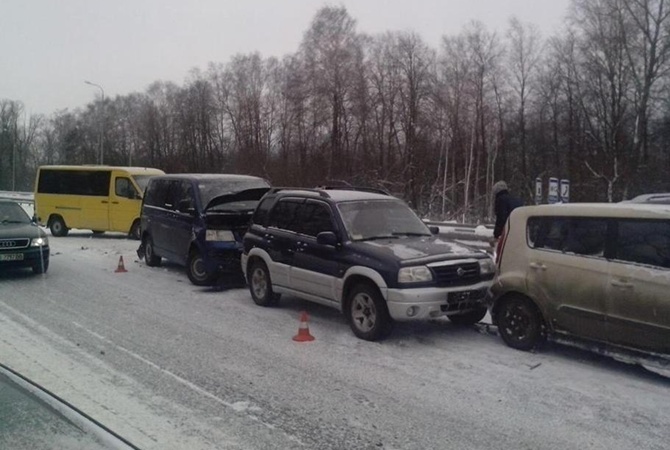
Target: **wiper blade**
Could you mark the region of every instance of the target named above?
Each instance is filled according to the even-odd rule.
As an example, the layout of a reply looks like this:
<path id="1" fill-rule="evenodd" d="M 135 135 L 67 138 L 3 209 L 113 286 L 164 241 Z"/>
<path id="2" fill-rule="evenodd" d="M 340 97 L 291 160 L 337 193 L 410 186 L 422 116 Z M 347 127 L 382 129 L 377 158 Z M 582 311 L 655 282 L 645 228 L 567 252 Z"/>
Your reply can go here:
<path id="1" fill-rule="evenodd" d="M 381 235 L 379 236 L 372 236 L 364 238 L 358 239 L 356 240 L 359 241 L 368 241 L 372 240 L 391 239 L 397 239 L 398 237 L 399 236 L 389 235 Z"/>
<path id="2" fill-rule="evenodd" d="M 29 223 L 27 222 L 26 222 L 18 220 L 11 220 L 5 219 L 0 223 L 5 224 L 16 224 Z"/>
<path id="3" fill-rule="evenodd" d="M 392 234 L 395 236 L 431 236 L 433 235 L 428 233 L 408 232 L 393 232 Z"/>

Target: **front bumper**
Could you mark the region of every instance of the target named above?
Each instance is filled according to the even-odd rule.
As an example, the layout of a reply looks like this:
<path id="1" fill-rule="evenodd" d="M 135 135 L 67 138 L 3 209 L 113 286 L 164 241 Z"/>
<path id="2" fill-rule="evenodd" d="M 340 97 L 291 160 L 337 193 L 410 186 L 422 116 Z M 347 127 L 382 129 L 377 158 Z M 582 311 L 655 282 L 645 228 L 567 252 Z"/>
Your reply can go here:
<path id="1" fill-rule="evenodd" d="M 397 321 L 422 320 L 466 312 L 478 308 L 487 306 L 487 293 L 492 281 L 485 281 L 473 285 L 450 288 L 435 287 L 421 288 L 387 289 L 387 304 L 389 312 L 392 318 Z"/>
<path id="2" fill-rule="evenodd" d="M 242 248 L 240 244 L 236 242 L 224 242 L 208 241 L 205 246 L 204 258 L 205 267 L 208 272 L 213 273 L 233 274 L 236 275 L 240 274 L 240 259 L 242 252 Z"/>
<path id="3" fill-rule="evenodd" d="M 18 268 L 23 267 L 31 267 L 40 265 L 43 260 L 48 262 L 49 256 L 49 246 L 43 247 L 30 247 L 0 252 L 0 268 L 5 269 L 14 267 Z M 20 259 L 14 259 L 8 260 L 9 255 L 22 255 L 20 256 L 11 256 L 11 258 L 22 258 Z"/>

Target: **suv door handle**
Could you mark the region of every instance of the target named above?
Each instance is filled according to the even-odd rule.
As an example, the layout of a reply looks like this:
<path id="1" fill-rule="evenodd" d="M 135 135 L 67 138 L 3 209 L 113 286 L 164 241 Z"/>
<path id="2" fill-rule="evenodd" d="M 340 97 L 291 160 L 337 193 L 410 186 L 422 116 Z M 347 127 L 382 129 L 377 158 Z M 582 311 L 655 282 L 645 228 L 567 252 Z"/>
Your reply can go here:
<path id="1" fill-rule="evenodd" d="M 620 280 L 613 280 L 609 283 L 613 286 L 625 289 L 631 289 L 633 288 L 633 284 L 629 282 Z"/>
<path id="2" fill-rule="evenodd" d="M 539 263 L 532 262 L 528 265 L 533 269 L 538 269 L 543 271 L 546 270 L 546 265 Z"/>

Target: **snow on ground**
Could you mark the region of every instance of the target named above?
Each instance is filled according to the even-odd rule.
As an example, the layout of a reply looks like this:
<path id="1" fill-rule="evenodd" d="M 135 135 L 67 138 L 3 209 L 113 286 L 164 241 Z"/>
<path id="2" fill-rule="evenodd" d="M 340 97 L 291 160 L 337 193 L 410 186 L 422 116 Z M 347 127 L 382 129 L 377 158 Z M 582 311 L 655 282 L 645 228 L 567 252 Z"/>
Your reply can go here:
<path id="1" fill-rule="evenodd" d="M 484 328 L 458 328 L 445 319 L 398 325 L 387 342 L 371 343 L 355 338 L 339 311 L 293 298 L 283 298 L 279 308 L 261 308 L 252 303 L 247 289 L 201 288 L 192 286 L 181 268 L 169 263 L 157 268 L 148 267 L 134 255 L 138 243 L 115 233 L 93 238 L 90 232 L 74 230 L 67 238 L 51 238 L 52 258 L 48 275 L 0 274 L 0 360 L 57 393 L 142 448 L 265 448 L 366 449 L 525 448 L 664 449 L 670 436 L 670 381 L 643 369 L 577 350 L 550 344 L 538 354 L 511 350 Z M 316 341 L 302 344 L 293 341 L 301 310 L 309 312 L 309 327 Z M 114 273 L 121 255 L 128 273 Z"/>

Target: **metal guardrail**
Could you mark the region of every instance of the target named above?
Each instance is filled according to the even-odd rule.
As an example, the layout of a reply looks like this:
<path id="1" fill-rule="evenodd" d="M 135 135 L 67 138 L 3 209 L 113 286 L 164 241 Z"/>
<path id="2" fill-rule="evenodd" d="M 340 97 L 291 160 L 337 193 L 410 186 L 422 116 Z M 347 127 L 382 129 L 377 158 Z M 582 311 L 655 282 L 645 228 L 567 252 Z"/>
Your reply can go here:
<path id="1" fill-rule="evenodd" d="M 429 226 L 437 226 L 439 229 L 439 236 L 453 240 L 456 242 L 480 249 L 492 254 L 494 249 L 492 243 L 494 242 L 493 233 L 494 226 L 489 224 L 465 224 L 449 222 L 423 221 Z"/>
<path id="2" fill-rule="evenodd" d="M 0 199 L 14 200 L 20 203 L 34 203 L 34 194 L 31 192 L 24 192 L 4 191 L 0 191 Z"/>

